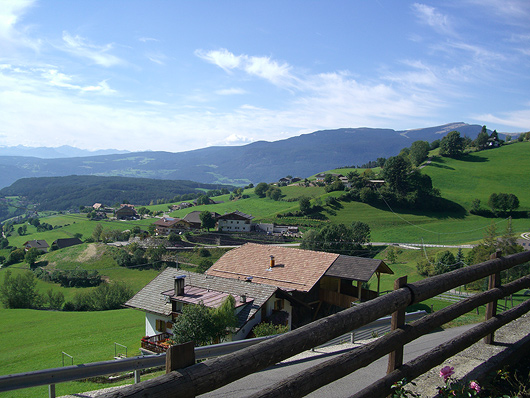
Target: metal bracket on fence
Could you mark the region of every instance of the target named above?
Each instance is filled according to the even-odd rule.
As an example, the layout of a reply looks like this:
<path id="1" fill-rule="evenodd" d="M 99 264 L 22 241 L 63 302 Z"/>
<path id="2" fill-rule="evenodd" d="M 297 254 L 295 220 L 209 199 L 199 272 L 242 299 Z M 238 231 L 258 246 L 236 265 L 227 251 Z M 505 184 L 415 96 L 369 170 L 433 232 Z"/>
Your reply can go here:
<path id="1" fill-rule="evenodd" d="M 73 356 L 70 355 L 64 352 L 62 352 L 62 365 L 64 368 L 65 364 L 64 357 L 67 356 L 71 359 L 71 365 L 73 365 L 73 360 L 74 360 Z"/>

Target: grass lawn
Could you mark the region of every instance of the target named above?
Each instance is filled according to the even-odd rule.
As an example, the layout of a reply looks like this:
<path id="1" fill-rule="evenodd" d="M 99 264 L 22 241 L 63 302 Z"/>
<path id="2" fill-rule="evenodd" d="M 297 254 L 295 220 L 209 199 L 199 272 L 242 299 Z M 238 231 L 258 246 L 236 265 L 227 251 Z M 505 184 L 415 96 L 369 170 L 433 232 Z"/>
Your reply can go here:
<path id="1" fill-rule="evenodd" d="M 64 312 L 17 309 L 0 309 L 0 343 L 3 348 L 0 352 L 0 375 L 58 367 L 62 366 L 62 351 L 74 357 L 74 364 L 80 364 L 114 359 L 114 342 L 127 346 L 129 356 L 139 355 L 140 340 L 145 332 L 143 312 L 130 309 L 94 312 Z M 102 388 L 108 386 L 89 382 L 60 383 L 56 387 L 56 396 Z M 47 396 L 47 386 L 2 393 L 2 397 L 40 397 Z"/>

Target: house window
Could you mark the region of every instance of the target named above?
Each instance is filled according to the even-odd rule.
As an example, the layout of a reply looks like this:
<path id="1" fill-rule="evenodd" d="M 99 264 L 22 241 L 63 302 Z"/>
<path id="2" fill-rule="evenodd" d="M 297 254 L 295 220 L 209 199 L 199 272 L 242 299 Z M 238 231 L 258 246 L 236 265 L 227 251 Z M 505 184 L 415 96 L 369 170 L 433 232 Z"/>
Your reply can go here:
<path id="1" fill-rule="evenodd" d="M 284 300 L 282 299 L 276 299 L 274 303 L 274 309 L 275 311 L 279 311 L 283 309 L 284 307 Z"/>
<path id="2" fill-rule="evenodd" d="M 156 322 L 156 331 L 161 332 L 166 332 L 166 321 L 164 320 L 157 319 Z"/>

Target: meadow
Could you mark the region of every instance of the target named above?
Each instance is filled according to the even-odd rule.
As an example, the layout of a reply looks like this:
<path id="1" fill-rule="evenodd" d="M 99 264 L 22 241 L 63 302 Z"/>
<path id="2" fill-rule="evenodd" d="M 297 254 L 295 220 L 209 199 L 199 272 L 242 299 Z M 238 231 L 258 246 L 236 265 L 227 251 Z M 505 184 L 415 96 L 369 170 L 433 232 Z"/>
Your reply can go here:
<path id="1" fill-rule="evenodd" d="M 475 243 L 483 238 L 486 228 L 494 223 L 500 236 L 508 224 L 507 218 L 489 218 L 463 213 L 405 211 L 388 207 L 374 207 L 360 202 L 344 201 L 332 206 L 323 204 L 328 196 L 338 197 L 342 192 L 326 193 L 323 187 L 288 186 L 281 188 L 283 197 L 280 201 L 257 197 L 252 188 L 244 191 L 248 198 L 230 201 L 227 194 L 214 199 L 223 203 L 170 212 L 168 203 L 146 207 L 154 212 L 161 211 L 173 217 L 183 217 L 191 211 L 209 210 L 222 214 L 238 210 L 254 216 L 254 222 L 299 223 L 318 227 L 333 223 L 349 224 L 360 220 L 370 225 L 372 242 L 392 242 L 452 245 Z M 61 366 L 61 350 L 75 357 L 75 364 L 111 359 L 114 354 L 114 341 L 129 347 L 129 355 L 136 355 L 144 332 L 144 316 L 142 312 L 128 309 L 96 312 L 67 312 L 0 309 L 0 345 L 10 348 L 0 351 L 0 374 L 6 374 Z M 473 199 L 480 199 L 485 208 L 490 193 L 514 193 L 520 200 L 520 211 L 530 211 L 530 160 L 529 154 L 530 142 L 510 144 L 497 149 L 468 154 L 461 160 L 442 158 L 433 153 L 432 161 L 423 168 L 423 172 L 429 175 L 444 198 L 456 202 L 469 211 Z M 98 270 L 107 280 L 126 282 L 136 293 L 159 273 L 153 269 L 129 269 L 118 266 L 112 256 L 112 247 L 99 243 L 84 244 L 48 253 L 38 260 L 47 262 L 49 268 Z M 40 218 L 55 228 L 51 231 L 39 232 L 32 225 L 27 225 L 27 233 L 21 236 L 16 233 L 9 237 L 10 246 L 21 247 L 27 240 L 44 239 L 50 244 L 56 239 L 82 234 L 83 239 L 90 238 L 96 225 L 101 224 L 104 229 L 126 230 L 138 226 L 145 230 L 156 220 L 151 218 L 134 221 L 89 221 L 84 214 L 57 214 Z M 395 275 L 382 275 L 380 291 L 391 290 L 396 277 L 407 275 L 409 283 L 420 280 L 415 264 L 427 254 L 430 258 L 446 248 L 426 248 L 422 250 L 401 250 L 395 263 L 389 263 Z M 278 214 L 297 211 L 299 207 L 297 199 L 303 196 L 311 198 L 313 203 L 322 203 L 321 220 L 294 217 L 278 218 Z M 57 385 L 57 395 L 84 391 L 102 387 L 93 383 L 75 383 Z M 66 300 L 71 300 L 80 289 L 63 287 L 38 280 L 37 289 L 44 294 L 49 289 L 63 292 Z M 530 231 L 530 218 L 515 218 L 513 222 L 513 230 L 518 233 Z M 195 252 L 178 254 L 180 262 L 197 264 L 202 258 Z M 449 303 L 432 299 L 421 304 L 421 308 L 441 309 Z M 43 388 L 24 391 L 24 396 L 43 396 L 47 390 Z M 24 262 L 9 267 L 15 275 L 29 268 Z M 379 247 L 376 258 L 386 260 L 388 247 Z M 477 321 L 484 314 L 464 316 L 459 322 Z M 346 174 L 350 171 L 363 169 L 335 169 L 326 172 Z M 213 262 L 222 255 L 223 251 L 213 250 L 210 258 Z M 0 268 L 0 280 L 2 284 L 6 268 Z M 378 284 L 375 278 L 370 281 L 372 289 Z M 0 254 L 7 257 L 9 250 L 3 249 Z M 5 396 L 20 396 L 16 391 Z"/>

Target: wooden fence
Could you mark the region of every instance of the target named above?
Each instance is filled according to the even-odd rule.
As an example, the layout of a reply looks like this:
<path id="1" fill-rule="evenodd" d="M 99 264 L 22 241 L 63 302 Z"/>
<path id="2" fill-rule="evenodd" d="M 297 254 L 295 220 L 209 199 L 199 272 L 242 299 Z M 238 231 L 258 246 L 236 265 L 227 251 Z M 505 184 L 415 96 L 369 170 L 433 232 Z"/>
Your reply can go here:
<path id="1" fill-rule="evenodd" d="M 104 397 L 172 397 L 187 398 L 209 392 L 277 363 L 389 314 L 396 316 L 395 324 L 397 329 L 367 345 L 315 366 L 254 395 L 252 397 L 301 397 L 347 375 L 385 355 L 401 351 L 404 345 L 442 325 L 482 305 L 494 302 L 520 290 L 530 288 L 530 275 L 503 286 L 499 285 L 499 272 L 530 261 L 530 251 L 505 257 L 495 258 L 485 262 L 405 285 L 390 293 L 306 325 L 295 330 L 231 354 L 187 367 L 183 369 L 106 394 Z M 527 301 L 499 315 L 495 315 L 495 305 L 490 304 L 487 313 L 487 320 L 449 343 L 443 345 L 403 366 L 399 362 L 399 355 L 393 355 L 393 363 L 389 367 L 390 373 L 355 396 L 365 397 L 382 397 L 389 394 L 391 385 L 404 377 L 410 380 L 414 378 L 485 337 L 491 342 L 495 330 L 530 311 L 530 301 Z M 455 288 L 490 276 L 490 289 L 425 317 L 409 325 L 401 325 L 399 314 L 409 305 L 418 303 Z"/>

